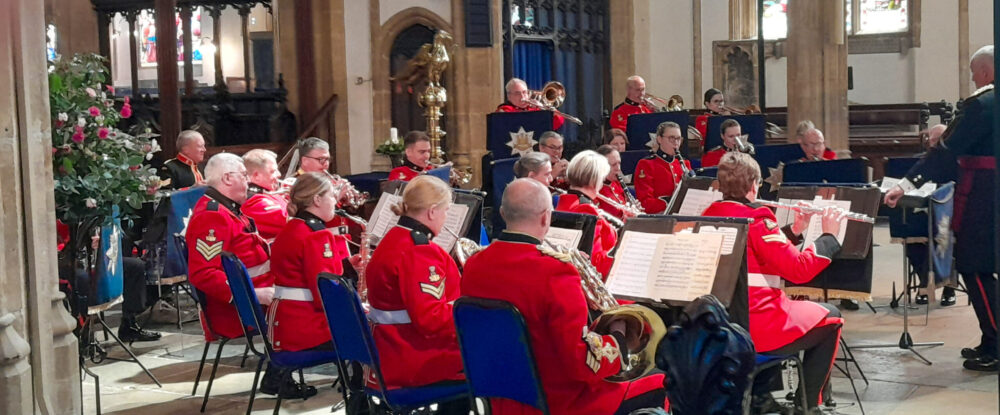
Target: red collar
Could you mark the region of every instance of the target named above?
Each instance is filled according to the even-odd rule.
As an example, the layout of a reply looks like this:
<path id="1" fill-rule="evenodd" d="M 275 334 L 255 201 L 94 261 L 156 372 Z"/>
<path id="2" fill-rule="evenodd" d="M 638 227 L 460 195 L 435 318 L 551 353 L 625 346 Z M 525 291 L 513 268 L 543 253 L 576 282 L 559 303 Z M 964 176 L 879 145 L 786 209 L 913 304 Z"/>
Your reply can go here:
<path id="1" fill-rule="evenodd" d="M 195 166 L 198 164 L 193 161 L 193 160 L 181 153 L 178 153 L 176 157 L 177 160 L 190 166 Z"/>

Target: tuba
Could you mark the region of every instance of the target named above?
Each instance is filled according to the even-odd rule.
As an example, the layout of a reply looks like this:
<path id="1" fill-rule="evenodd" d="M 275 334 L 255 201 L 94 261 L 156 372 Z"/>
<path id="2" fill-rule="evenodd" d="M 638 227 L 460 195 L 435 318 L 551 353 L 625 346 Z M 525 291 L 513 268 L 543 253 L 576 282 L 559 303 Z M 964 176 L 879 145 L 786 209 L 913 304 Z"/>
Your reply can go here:
<path id="1" fill-rule="evenodd" d="M 583 125 L 583 122 L 577 117 L 561 112 L 557 108 L 562 105 L 566 95 L 565 88 L 559 81 L 550 81 L 544 85 L 543 89 L 539 91 L 529 91 L 529 97 L 526 101 L 531 105 L 543 110 L 548 110 L 553 112 L 578 125 Z"/>
<path id="2" fill-rule="evenodd" d="M 581 279 L 581 287 L 590 309 L 602 312 L 591 324 L 590 331 L 606 335 L 611 324 L 618 321 L 624 321 L 626 328 L 624 348 L 628 350 L 628 361 L 623 362 L 621 372 L 608 378 L 609 381 L 622 382 L 632 380 L 644 375 L 654 368 L 656 348 L 663 339 L 666 332 L 665 326 L 661 318 L 650 308 L 634 304 L 620 306 L 607 289 L 600 274 L 591 263 L 580 251 L 559 246 L 543 241 L 544 247 L 540 245 L 539 249 L 552 249 L 560 259 L 568 260 L 577 270 Z"/>

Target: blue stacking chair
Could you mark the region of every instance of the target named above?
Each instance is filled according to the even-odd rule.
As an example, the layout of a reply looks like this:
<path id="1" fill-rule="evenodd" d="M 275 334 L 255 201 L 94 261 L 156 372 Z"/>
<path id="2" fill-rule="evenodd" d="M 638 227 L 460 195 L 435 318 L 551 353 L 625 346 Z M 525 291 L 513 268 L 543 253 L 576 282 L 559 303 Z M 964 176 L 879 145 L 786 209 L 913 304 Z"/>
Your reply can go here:
<path id="1" fill-rule="evenodd" d="M 368 367 L 378 384 L 378 389 L 366 386 L 365 390 L 369 397 L 375 397 L 390 409 L 391 413 L 406 413 L 411 410 L 439 403 L 467 398 L 468 386 L 464 383 L 430 385 L 418 387 L 390 389 L 386 388 L 372 332 L 358 294 L 344 279 L 328 273 L 320 273 L 318 280 L 318 286 L 332 336 L 335 349 L 342 360 L 338 362 L 342 371 L 345 366 L 344 362 L 357 362 Z"/>
<path id="2" fill-rule="evenodd" d="M 517 308 L 504 301 L 462 296 L 456 301 L 453 310 L 459 343 L 473 407 L 479 409 L 475 404 L 475 398 L 506 398 L 540 410 L 544 415 L 549 413 L 547 401 L 539 377 L 525 321 Z"/>
<path id="3" fill-rule="evenodd" d="M 505 223 L 499 213 L 499 208 L 502 200 L 502 196 L 507 185 L 515 179 L 513 168 L 514 163 L 520 158 L 518 156 L 513 158 L 500 159 L 491 162 L 492 175 L 490 184 L 492 192 L 493 213 L 492 218 L 493 225 L 492 230 L 492 236 L 495 237 L 505 228 Z"/>
<path id="4" fill-rule="evenodd" d="M 213 362 L 213 366 L 200 410 L 204 414 L 217 371 L 223 347 L 230 341 L 236 339 L 220 335 L 215 332 L 211 321 L 205 311 L 207 306 L 205 295 L 199 290 L 192 286 L 190 294 L 194 299 L 198 307 L 203 329 L 205 336 L 205 345 L 196 376 L 192 392 L 192 396 L 196 395 L 197 390 L 211 344 L 218 341 L 218 348 Z M 244 367 L 254 335 L 255 337 L 258 333 L 254 329 L 246 332 L 242 338 L 246 338 L 247 344 L 241 361 L 240 368 Z M 186 245 L 181 238 L 177 238 L 182 241 L 179 243 Z"/>
<path id="5" fill-rule="evenodd" d="M 247 415 L 251 413 L 262 367 L 265 360 L 280 370 L 282 379 L 285 373 L 325 364 L 338 362 L 337 353 L 332 351 L 287 351 L 275 352 L 268 337 L 266 321 L 262 308 L 258 301 L 251 279 L 245 266 L 234 254 L 227 252 L 222 252 L 222 262 L 243 329 L 248 338 L 248 343 L 252 352 L 260 358 L 256 370 L 247 411 Z M 260 352 L 255 345 L 249 341 L 252 333 L 259 334 L 263 340 L 264 350 Z M 278 414 L 282 400 L 279 392 L 273 414 Z M 342 381 L 342 377 L 338 376 L 337 381 Z"/>
<path id="6" fill-rule="evenodd" d="M 755 366 L 753 371 L 750 376 L 750 384 L 752 385 L 755 377 L 762 372 L 768 369 L 779 366 L 785 362 L 790 362 L 795 364 L 799 383 L 799 387 L 801 391 L 800 396 L 800 404 L 802 408 L 808 408 L 808 400 L 805 391 L 804 369 L 801 360 L 797 354 L 787 355 L 774 355 L 756 354 L 755 359 Z M 750 405 L 747 405 L 747 411 Z"/>

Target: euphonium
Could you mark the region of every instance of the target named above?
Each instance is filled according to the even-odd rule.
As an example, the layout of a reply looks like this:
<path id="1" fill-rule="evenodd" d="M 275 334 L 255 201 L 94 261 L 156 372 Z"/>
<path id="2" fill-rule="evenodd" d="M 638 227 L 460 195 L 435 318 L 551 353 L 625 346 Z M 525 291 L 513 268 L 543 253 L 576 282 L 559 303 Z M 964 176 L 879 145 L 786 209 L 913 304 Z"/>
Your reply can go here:
<path id="1" fill-rule="evenodd" d="M 578 125 L 583 125 L 583 122 L 578 118 L 562 112 L 557 109 L 563 103 L 566 94 L 564 85 L 557 81 L 550 81 L 544 85 L 543 89 L 539 91 L 529 91 L 529 96 L 527 102 L 536 107 L 543 110 L 548 110 L 553 112 Z"/>
<path id="2" fill-rule="evenodd" d="M 655 366 L 656 347 L 663 339 L 666 329 L 662 319 L 651 309 L 635 304 L 620 306 L 607 289 L 601 275 L 580 251 L 559 246 L 544 241 L 544 245 L 569 262 L 577 269 L 581 279 L 581 287 L 590 309 L 603 312 L 591 325 L 590 330 L 600 334 L 607 334 L 609 326 L 615 321 L 624 321 L 626 326 L 625 343 L 622 347 L 628 350 L 628 361 L 623 361 L 621 372 L 608 378 L 611 381 L 629 381 L 645 375 Z"/>
<path id="3" fill-rule="evenodd" d="M 457 263 L 464 269 L 464 266 L 469 257 L 484 249 L 484 247 L 469 239 L 460 236 L 446 226 L 441 228 L 452 235 L 456 238 L 456 243 L 453 249 L 453 252 Z"/>

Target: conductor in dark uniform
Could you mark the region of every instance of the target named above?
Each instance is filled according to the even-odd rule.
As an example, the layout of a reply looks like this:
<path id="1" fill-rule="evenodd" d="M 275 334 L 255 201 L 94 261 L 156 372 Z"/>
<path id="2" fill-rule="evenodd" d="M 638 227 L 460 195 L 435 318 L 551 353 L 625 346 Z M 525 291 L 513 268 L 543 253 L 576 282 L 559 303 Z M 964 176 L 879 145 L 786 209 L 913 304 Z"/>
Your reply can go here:
<path id="1" fill-rule="evenodd" d="M 955 261 L 957 271 L 962 275 L 982 331 L 980 346 L 963 349 L 961 353 L 966 360 L 963 365 L 966 369 L 980 371 L 997 371 L 997 329 L 993 314 L 997 305 L 994 220 L 994 195 L 997 190 L 994 181 L 995 160 L 993 138 L 993 111 L 995 104 L 993 46 L 989 45 L 978 50 L 972 57 L 970 65 L 977 91 L 960 103 L 957 116 L 948 127 L 937 146 L 932 148 L 907 174 L 906 180 L 885 195 L 885 204 L 893 207 L 907 189 L 920 186 L 934 176 L 956 181 L 954 212 L 951 224 L 956 236 Z"/>
<path id="2" fill-rule="evenodd" d="M 160 169 L 159 175 L 162 180 L 170 180 L 169 184 L 163 187 L 170 189 L 184 189 L 204 182 L 202 170 L 198 166 L 204 159 L 206 151 L 205 140 L 201 134 L 193 130 L 185 130 L 180 133 L 176 140 L 176 146 L 178 153 L 176 157 L 166 161 Z"/>

